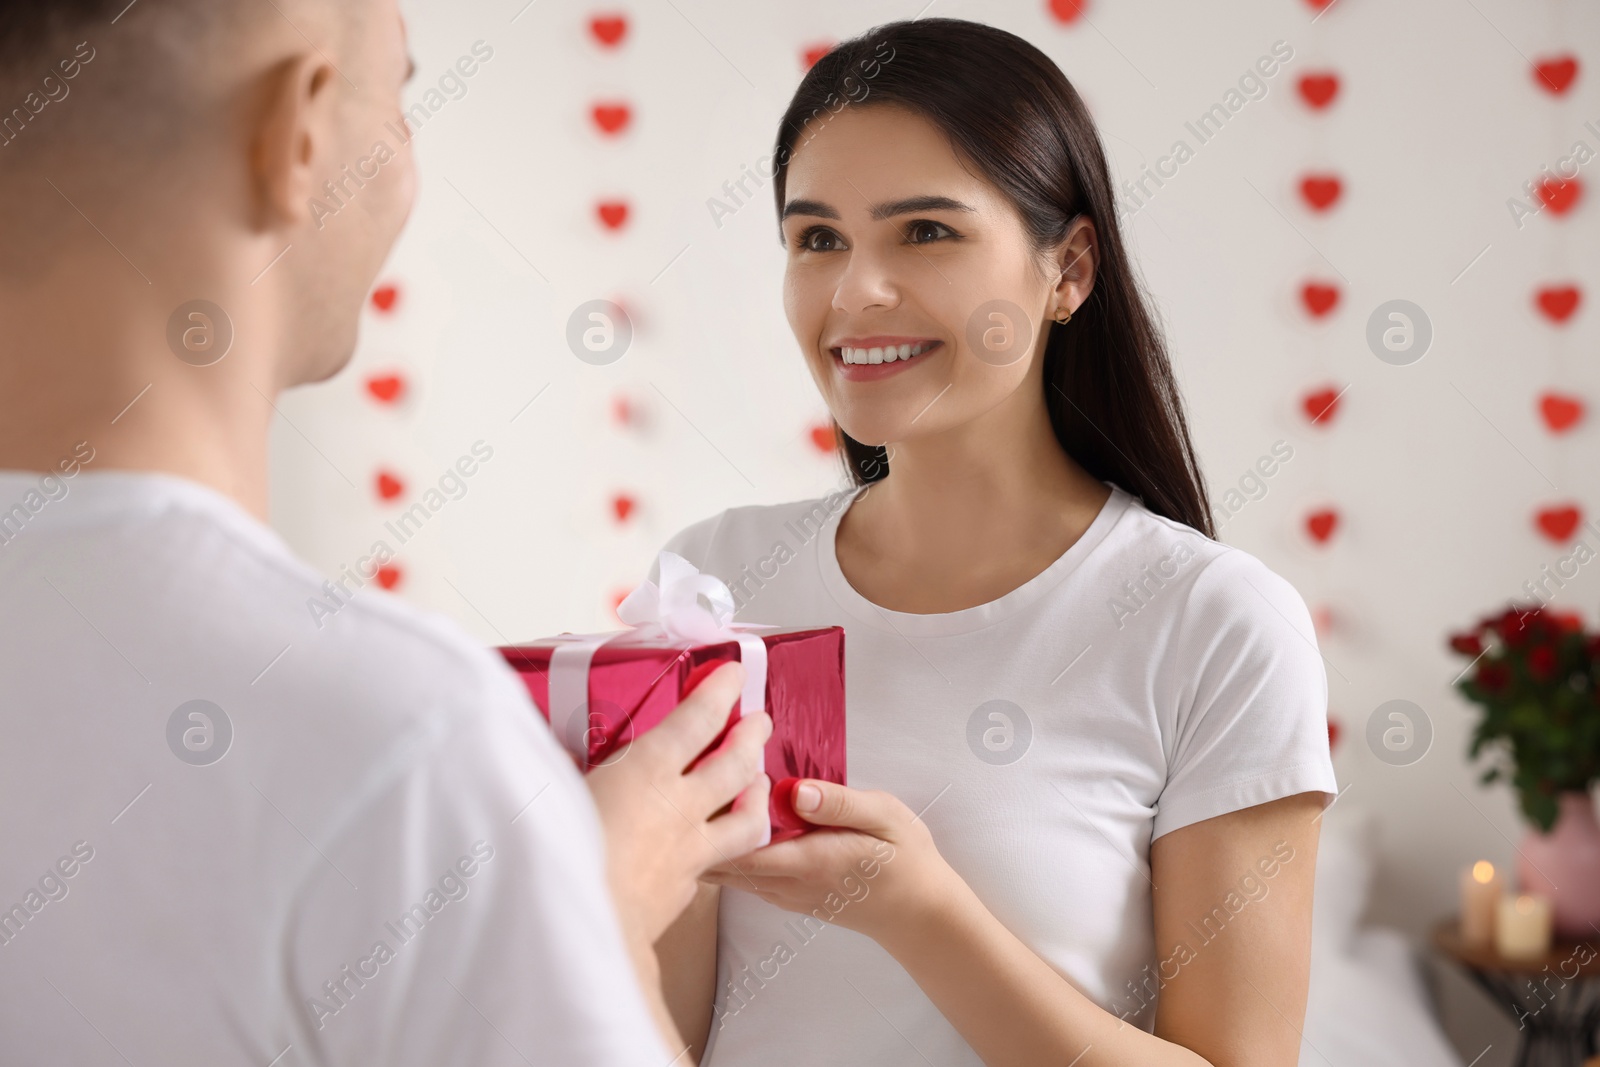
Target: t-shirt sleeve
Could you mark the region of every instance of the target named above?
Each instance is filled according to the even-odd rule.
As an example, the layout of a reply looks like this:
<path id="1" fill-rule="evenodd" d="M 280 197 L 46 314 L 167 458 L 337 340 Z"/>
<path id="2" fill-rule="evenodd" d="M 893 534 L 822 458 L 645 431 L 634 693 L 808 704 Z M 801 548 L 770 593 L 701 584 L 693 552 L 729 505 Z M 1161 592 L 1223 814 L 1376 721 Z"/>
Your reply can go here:
<path id="1" fill-rule="evenodd" d="M 670 551 L 686 559 L 698 569 L 705 570 L 716 534 L 726 511 L 697 522 L 678 531 L 662 547 L 660 551 Z M 659 581 L 659 552 L 650 558 L 647 578 L 652 582 Z"/>
<path id="2" fill-rule="evenodd" d="M 395 756 L 393 773 L 377 782 L 330 842 L 317 842 L 319 856 L 288 908 L 283 930 L 283 969 L 297 1062 L 321 1065 L 389 1064 L 404 1067 L 458 1063 L 511 1067 L 542 1065 L 661 1067 L 672 1059 L 650 1015 L 628 955 L 605 879 L 602 828 L 586 786 L 530 705 L 514 676 L 484 657 L 478 678 L 462 678 L 463 709 L 439 716 Z"/>
<path id="3" fill-rule="evenodd" d="M 1179 619 L 1165 675 L 1181 680 L 1174 721 L 1168 737 L 1168 773 L 1154 821 L 1152 839 L 1186 825 L 1302 792 L 1322 791 L 1325 806 L 1337 792 L 1327 733 L 1327 677 L 1308 609 L 1293 586 L 1250 554 L 1231 547 L 1207 563 L 1196 576 Z"/>

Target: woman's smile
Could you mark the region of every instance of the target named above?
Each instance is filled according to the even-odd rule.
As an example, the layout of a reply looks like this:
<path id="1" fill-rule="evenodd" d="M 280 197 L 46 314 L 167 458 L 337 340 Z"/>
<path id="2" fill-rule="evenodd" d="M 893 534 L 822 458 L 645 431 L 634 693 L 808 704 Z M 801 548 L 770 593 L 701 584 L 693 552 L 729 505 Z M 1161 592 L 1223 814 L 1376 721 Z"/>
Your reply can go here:
<path id="1" fill-rule="evenodd" d="M 905 336 L 875 335 L 862 337 L 846 337 L 829 349 L 833 359 L 836 372 L 847 381 L 867 381 L 878 380 L 898 373 L 912 364 L 925 362 L 924 357 L 942 349 L 944 343 L 936 339 Z"/>

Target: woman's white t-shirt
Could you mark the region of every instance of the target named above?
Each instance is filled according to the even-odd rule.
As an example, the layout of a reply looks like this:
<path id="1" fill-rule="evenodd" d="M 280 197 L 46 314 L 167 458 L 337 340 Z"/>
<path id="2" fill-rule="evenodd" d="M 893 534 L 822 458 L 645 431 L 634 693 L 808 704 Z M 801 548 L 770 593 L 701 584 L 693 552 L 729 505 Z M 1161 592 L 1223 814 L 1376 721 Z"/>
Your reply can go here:
<path id="1" fill-rule="evenodd" d="M 812 501 L 731 509 L 679 532 L 665 547 L 726 582 L 735 594 L 738 621 L 792 626 L 840 624 L 846 628 L 847 754 L 849 785 L 889 791 L 921 814 L 943 855 L 997 918 L 1095 1003 L 1149 1032 L 1153 1027 L 1161 964 L 1176 947 L 1154 945 L 1149 853 L 1153 839 L 1192 823 L 1305 791 L 1337 792 L 1326 729 L 1327 681 L 1308 609 L 1293 587 L 1254 557 L 1145 509 L 1141 501 L 1108 481 L 1112 493 L 1082 537 L 1040 574 L 996 601 L 948 614 L 913 614 L 880 609 L 850 587 L 834 554 L 835 531 L 858 491 L 844 490 Z M 746 892 L 726 888 L 721 895 L 715 1013 L 704 1063 L 713 1067 L 765 1067 L 775 1061 L 840 1065 L 980 1065 L 979 1058 L 897 962 L 865 935 L 777 908 Z"/>

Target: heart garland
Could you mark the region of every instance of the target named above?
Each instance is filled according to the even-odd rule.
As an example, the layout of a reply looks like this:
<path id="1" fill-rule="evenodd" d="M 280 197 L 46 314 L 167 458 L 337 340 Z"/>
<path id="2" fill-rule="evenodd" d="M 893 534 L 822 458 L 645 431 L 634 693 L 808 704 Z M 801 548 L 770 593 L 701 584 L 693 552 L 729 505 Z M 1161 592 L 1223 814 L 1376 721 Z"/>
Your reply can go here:
<path id="1" fill-rule="evenodd" d="M 1579 397 L 1552 392 L 1547 392 L 1540 397 L 1539 408 L 1541 416 L 1552 433 L 1561 434 L 1573 428 L 1586 417 L 1586 403 Z"/>
<path id="2" fill-rule="evenodd" d="M 1545 286 L 1537 291 L 1535 298 L 1536 305 L 1543 315 L 1553 323 L 1564 323 L 1577 309 L 1581 301 L 1581 291 L 1576 285 Z"/>
<path id="3" fill-rule="evenodd" d="M 1575 207 L 1581 198 L 1584 186 L 1579 178 L 1566 179 L 1558 177 L 1550 177 L 1544 179 L 1535 186 L 1535 193 L 1539 200 L 1557 216 L 1564 215 Z"/>
<path id="4" fill-rule="evenodd" d="M 1307 514 L 1305 521 L 1306 530 L 1313 540 L 1319 544 L 1326 544 L 1332 537 L 1341 521 L 1338 510 L 1330 507 L 1317 510 Z"/>
<path id="5" fill-rule="evenodd" d="M 371 301 L 375 309 L 381 313 L 392 313 L 396 307 L 400 294 L 398 286 L 392 283 L 388 283 L 374 289 L 371 294 Z"/>
<path id="6" fill-rule="evenodd" d="M 1087 0 L 1050 0 L 1049 9 L 1052 15 L 1056 20 L 1064 25 L 1072 25 L 1082 17 L 1088 6 Z"/>
<path id="7" fill-rule="evenodd" d="M 398 403 L 406 391 L 406 382 L 403 376 L 396 373 L 369 376 L 365 382 L 366 391 L 379 403 L 390 405 Z"/>
<path id="8" fill-rule="evenodd" d="M 591 119 L 603 134 L 610 136 L 620 135 L 628 126 L 632 117 L 631 107 L 625 102 L 596 102 L 591 109 Z"/>
<path id="9" fill-rule="evenodd" d="M 374 481 L 375 489 L 380 499 L 387 501 L 397 498 L 404 492 L 405 487 L 402 479 L 388 471 L 379 471 L 376 475 Z"/>
<path id="10" fill-rule="evenodd" d="M 1329 282 L 1307 282 L 1302 286 L 1301 295 L 1302 301 L 1307 310 L 1313 317 L 1319 318 L 1326 317 L 1337 305 L 1342 292 L 1336 284 Z"/>
<path id="11" fill-rule="evenodd" d="M 1534 64 L 1533 73 L 1536 84 L 1549 93 L 1559 96 L 1565 94 L 1576 78 L 1579 68 L 1578 60 L 1570 54 L 1542 59 Z"/>
<path id="12" fill-rule="evenodd" d="M 810 45 L 802 49 L 801 56 L 802 71 L 807 72 L 824 56 L 836 46 L 832 41 Z"/>
<path id="13" fill-rule="evenodd" d="M 1325 427 L 1331 424 L 1338 408 L 1341 392 L 1338 388 L 1331 385 L 1306 394 L 1302 400 L 1302 408 L 1312 425 Z"/>
<path id="14" fill-rule="evenodd" d="M 1573 503 L 1542 508 L 1535 513 L 1535 522 L 1538 529 L 1546 538 L 1557 544 L 1564 544 L 1569 540 L 1578 527 L 1582 519 L 1581 509 Z"/>
<path id="15" fill-rule="evenodd" d="M 1339 176 L 1332 174 L 1308 174 L 1302 178 L 1300 185 L 1301 196 L 1314 211 L 1323 212 L 1330 210 L 1339 200 L 1343 191 L 1343 185 Z"/>
<path id="16" fill-rule="evenodd" d="M 1303 100 L 1314 110 L 1325 110 L 1333 103 L 1339 92 L 1341 85 L 1339 76 L 1333 71 L 1306 73 L 1298 80 L 1297 87 Z"/>
<path id="17" fill-rule="evenodd" d="M 590 33 L 602 47 L 614 49 L 621 45 L 629 29 L 629 23 L 626 15 L 620 14 L 598 15 L 591 18 L 589 24 Z"/>

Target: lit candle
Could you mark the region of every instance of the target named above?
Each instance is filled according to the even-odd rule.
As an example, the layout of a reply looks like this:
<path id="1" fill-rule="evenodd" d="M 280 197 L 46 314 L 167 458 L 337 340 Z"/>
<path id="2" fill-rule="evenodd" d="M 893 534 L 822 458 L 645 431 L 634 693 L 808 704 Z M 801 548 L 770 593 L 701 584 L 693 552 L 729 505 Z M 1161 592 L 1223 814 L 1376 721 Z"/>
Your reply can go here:
<path id="1" fill-rule="evenodd" d="M 1547 898 L 1535 895 L 1520 894 L 1501 898 L 1497 912 L 1495 930 L 1496 949 L 1502 957 L 1536 957 L 1548 952 L 1551 943 L 1552 927 L 1551 903 Z"/>
<path id="2" fill-rule="evenodd" d="M 1496 910 L 1502 894 L 1501 879 L 1493 864 L 1485 860 L 1481 860 L 1461 872 L 1460 893 L 1461 937 L 1466 944 L 1487 947 L 1494 939 Z"/>

